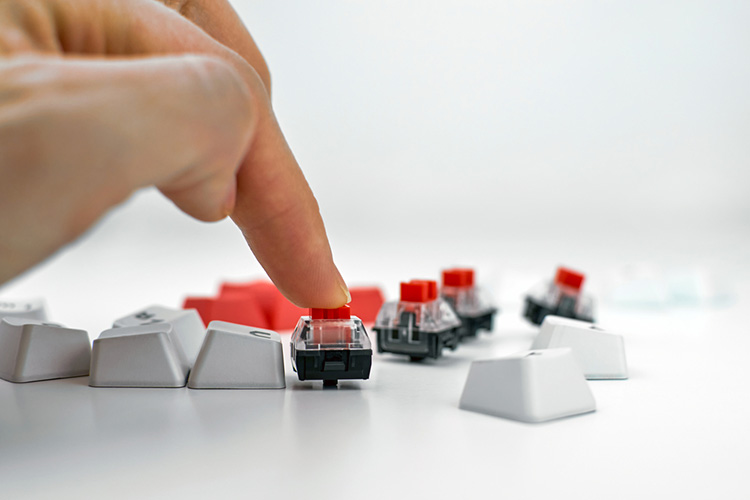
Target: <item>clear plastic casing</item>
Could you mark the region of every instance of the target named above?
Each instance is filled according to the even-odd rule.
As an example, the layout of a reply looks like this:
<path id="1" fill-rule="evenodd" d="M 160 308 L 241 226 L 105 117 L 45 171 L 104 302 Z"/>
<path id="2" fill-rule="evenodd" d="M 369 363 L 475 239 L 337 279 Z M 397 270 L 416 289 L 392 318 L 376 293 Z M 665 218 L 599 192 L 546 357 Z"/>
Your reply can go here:
<path id="1" fill-rule="evenodd" d="M 593 318 L 594 312 L 594 299 L 588 294 L 584 293 L 578 289 L 558 284 L 551 280 L 539 284 L 530 291 L 528 295 L 539 303 L 551 309 L 556 310 L 558 315 L 580 318 Z"/>
<path id="2" fill-rule="evenodd" d="M 309 316 L 302 316 L 298 322 L 292 334 L 291 341 L 291 355 L 294 368 L 296 371 L 296 351 L 349 350 L 371 350 L 371 342 L 361 320 L 355 316 L 344 319 L 313 319 Z"/>
<path id="3" fill-rule="evenodd" d="M 473 317 L 478 317 L 495 312 L 496 308 L 493 306 L 489 297 L 482 289 L 476 286 L 465 287 L 443 286 L 441 290 L 441 294 L 455 310 L 460 316 Z"/>
<path id="4" fill-rule="evenodd" d="M 409 331 L 413 328 L 417 328 L 421 331 L 427 333 L 437 333 L 460 327 L 462 322 L 451 307 L 444 299 L 439 298 L 428 302 L 417 302 L 395 301 L 385 303 L 381 309 L 376 319 L 375 328 L 393 328 L 406 327 Z M 407 317 L 411 318 L 406 325 L 403 320 Z"/>

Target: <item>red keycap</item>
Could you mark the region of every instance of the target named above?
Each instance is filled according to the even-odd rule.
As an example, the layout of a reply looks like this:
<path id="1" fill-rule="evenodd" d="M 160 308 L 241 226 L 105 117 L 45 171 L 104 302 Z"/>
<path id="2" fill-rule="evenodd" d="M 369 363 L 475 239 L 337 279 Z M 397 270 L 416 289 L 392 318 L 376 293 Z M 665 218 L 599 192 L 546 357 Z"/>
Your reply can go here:
<path id="1" fill-rule="evenodd" d="M 185 309 L 196 309 L 206 327 L 213 319 L 212 310 L 215 299 L 206 297 L 188 297 L 184 300 L 182 308 Z"/>
<path id="2" fill-rule="evenodd" d="M 215 300 L 212 310 L 212 319 L 243 325 L 252 326 L 264 329 L 270 329 L 270 324 L 267 316 L 253 296 L 244 294 L 226 294 Z"/>
<path id="3" fill-rule="evenodd" d="M 293 330 L 301 316 L 307 315 L 309 310 L 296 306 L 287 299 L 274 287 L 276 292 L 271 310 L 271 319 L 272 329 L 276 331 Z"/>
<path id="4" fill-rule="evenodd" d="M 184 308 L 196 308 L 206 325 L 213 320 L 220 320 L 279 331 L 293 330 L 301 316 L 308 315 L 309 310 L 296 306 L 284 297 L 274 284 L 266 280 L 257 280 L 244 283 L 225 282 L 220 285 L 219 295 L 215 298 L 189 297 L 185 299 Z M 352 313 L 367 323 L 373 323 L 384 301 L 383 292 L 377 287 L 354 287 L 349 290 L 353 298 L 350 304 Z"/>
<path id="5" fill-rule="evenodd" d="M 272 310 L 275 306 L 277 296 L 281 294 L 272 282 L 265 280 L 256 280 L 245 283 L 222 283 L 219 293 L 219 297 L 239 294 L 243 294 L 250 297 L 255 301 L 271 323 Z"/>
<path id="6" fill-rule="evenodd" d="M 364 324 L 369 324 L 374 323 L 380 309 L 385 301 L 383 291 L 377 287 L 350 287 L 351 300 L 352 299 L 350 303 L 352 314 L 360 318 Z"/>

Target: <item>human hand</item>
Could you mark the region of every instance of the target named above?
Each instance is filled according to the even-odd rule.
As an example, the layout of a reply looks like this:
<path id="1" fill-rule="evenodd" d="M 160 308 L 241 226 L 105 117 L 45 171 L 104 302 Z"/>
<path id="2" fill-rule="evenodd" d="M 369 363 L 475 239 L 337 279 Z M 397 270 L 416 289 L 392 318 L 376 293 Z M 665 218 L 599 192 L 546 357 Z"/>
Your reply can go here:
<path id="1" fill-rule="evenodd" d="M 0 283 L 5 282 L 75 239 L 104 213 L 140 187 L 155 185 L 184 212 L 208 222 L 232 215 L 259 261 L 282 292 L 293 302 L 307 307 L 336 307 L 348 301 L 348 290 L 335 266 L 316 201 L 282 135 L 271 108 L 268 73 L 263 58 L 236 14 L 225 0 L 176 1 L 172 0 L 28 0 L 23 2 L 0 0 L 0 235 Z"/>

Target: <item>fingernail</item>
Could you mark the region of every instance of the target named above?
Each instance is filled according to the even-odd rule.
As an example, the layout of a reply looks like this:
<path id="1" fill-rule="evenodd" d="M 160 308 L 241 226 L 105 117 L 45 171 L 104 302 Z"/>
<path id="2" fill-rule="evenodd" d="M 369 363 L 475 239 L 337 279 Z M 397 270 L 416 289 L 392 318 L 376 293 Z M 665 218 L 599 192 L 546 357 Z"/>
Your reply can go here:
<path id="1" fill-rule="evenodd" d="M 236 182 L 232 181 L 230 185 L 225 197 L 224 202 L 222 205 L 222 212 L 225 217 L 229 216 L 233 213 L 236 202 L 236 197 L 237 191 L 236 186 Z"/>
<path id="2" fill-rule="evenodd" d="M 348 304 L 352 301 L 350 292 L 348 288 L 344 283 L 340 284 L 341 289 L 344 293 L 346 297 L 346 304 Z"/>
<path id="3" fill-rule="evenodd" d="M 349 304 L 351 301 L 351 295 L 349 290 L 339 270 L 335 268 L 338 280 L 339 287 L 344 294 L 346 300 L 345 304 Z"/>

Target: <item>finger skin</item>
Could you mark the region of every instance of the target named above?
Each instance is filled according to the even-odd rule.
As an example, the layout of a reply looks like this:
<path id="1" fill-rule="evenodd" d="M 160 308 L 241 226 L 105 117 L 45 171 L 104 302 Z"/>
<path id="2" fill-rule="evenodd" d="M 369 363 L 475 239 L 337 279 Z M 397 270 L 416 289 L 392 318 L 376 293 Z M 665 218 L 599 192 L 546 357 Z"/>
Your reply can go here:
<path id="1" fill-rule="evenodd" d="M 160 0 L 167 6 L 175 10 L 204 30 L 207 34 L 220 43 L 234 51 L 249 63 L 259 75 L 270 96 L 271 90 L 271 77 L 264 58 L 252 37 L 231 5 L 227 0 Z"/>
<path id="2" fill-rule="evenodd" d="M 134 182 L 133 165 L 149 165 L 148 172 L 140 173 L 159 180 L 191 164 L 204 164 L 214 175 L 231 177 L 244 154 L 245 144 L 252 132 L 253 123 L 246 90 L 234 69 L 223 61 L 202 56 L 181 56 L 125 61 L 90 61 L 35 56 L 15 58 L 0 65 L 0 176 L 3 180 L 0 186 L 0 284 L 43 259 L 81 234 L 109 208 L 127 198 Z M 219 87 L 236 87 L 234 95 L 225 88 L 205 87 L 206 73 L 213 73 L 212 83 L 226 79 L 229 83 Z M 166 97 L 157 85 L 164 78 L 178 82 Z M 211 105 L 183 106 L 186 99 Z M 219 214 L 223 200 L 216 198 L 214 211 Z M 209 196 L 205 182 L 200 193 Z M 223 99 L 212 99 L 218 90 Z M 141 113 L 142 109 L 150 109 L 153 115 Z"/>
<path id="3" fill-rule="evenodd" d="M 298 305 L 320 307 L 337 307 L 350 301 L 350 295 L 343 279 L 334 264 L 317 202 L 283 137 L 273 114 L 268 113 L 268 126 L 261 126 L 255 137 L 244 165 L 238 175 L 238 194 L 233 219 L 242 230 L 246 240 L 266 271 L 285 295 Z M 256 70 L 270 96 L 270 78 L 265 62 L 250 35 L 227 0 L 162 0 L 165 4 L 186 16 L 219 42 L 235 51 Z M 339 289 L 327 294 L 321 292 L 329 288 L 330 277 L 335 276 Z"/>
<path id="4" fill-rule="evenodd" d="M 255 133 L 245 143 L 246 154 L 236 175 L 236 193 L 229 177 L 213 176 L 201 177 L 202 164 L 187 164 L 160 178 L 152 169 L 134 168 L 127 185 L 131 189 L 154 183 L 182 209 L 204 220 L 218 218 L 212 209 L 203 214 L 199 197 L 192 194 L 207 191 L 222 199 L 221 214 L 231 211 L 232 200 L 236 200 L 232 215 L 259 261 L 282 292 L 296 304 L 307 307 L 337 307 L 349 300 L 348 291 L 334 264 L 317 203 L 283 136 L 272 111 L 268 91 L 269 83 L 241 56 L 212 38 L 203 30 L 171 9 L 151 0 L 131 0 L 124 2 L 101 0 L 56 1 L 28 0 L 26 12 L 7 2 L 0 3 L 0 21 L 23 17 L 25 22 L 9 25 L 26 29 L 32 42 L 19 43 L 16 37 L 3 34 L 13 32 L 0 25 L 0 49 L 6 52 L 14 50 L 34 50 L 53 53 L 135 56 L 192 53 L 209 54 L 230 63 L 241 77 L 247 87 L 255 120 Z M 246 52 L 255 45 L 250 38 L 241 49 Z M 44 29 L 44 22 L 53 22 L 53 29 Z M 241 37 L 236 30 L 226 40 Z"/>

